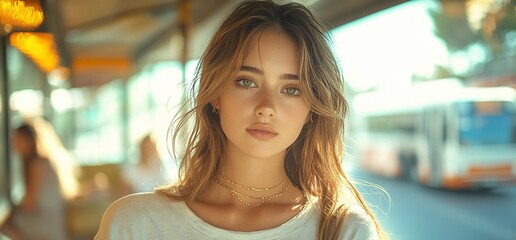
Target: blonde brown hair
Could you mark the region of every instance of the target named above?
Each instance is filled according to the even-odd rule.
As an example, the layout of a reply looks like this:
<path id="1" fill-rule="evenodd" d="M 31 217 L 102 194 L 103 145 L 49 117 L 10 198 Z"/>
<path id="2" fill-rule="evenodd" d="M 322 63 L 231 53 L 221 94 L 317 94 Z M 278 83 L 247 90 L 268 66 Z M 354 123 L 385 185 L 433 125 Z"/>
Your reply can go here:
<path id="1" fill-rule="evenodd" d="M 297 139 L 286 151 L 284 167 L 291 182 L 306 195 L 316 197 L 321 205 L 321 217 L 319 222 L 318 239 L 337 239 L 350 202 L 358 202 L 372 218 L 381 237 L 386 238 L 374 215 L 344 172 L 341 166 L 344 152 L 344 119 L 349 108 L 343 94 L 343 81 L 338 65 L 329 45 L 330 40 L 327 29 L 321 24 L 307 8 L 300 4 L 294 3 L 279 5 L 271 1 L 247 1 L 238 5 L 218 29 L 200 60 L 192 88 L 192 98 L 182 107 L 186 112 L 175 119 L 171 126 L 175 126 L 172 141 L 175 150 L 184 132 L 188 133 L 185 148 L 182 152 L 179 182 L 174 186 L 181 194 L 173 193 L 170 186 L 158 189 L 159 192 L 173 198 L 188 201 L 195 200 L 199 193 L 206 189 L 217 173 L 220 159 L 223 155 L 227 142 L 218 118 L 210 103 L 217 99 L 222 93 L 229 79 L 233 79 L 239 69 L 253 37 L 266 29 L 273 28 L 284 33 L 297 44 L 300 58 L 299 74 L 303 91 L 303 98 L 310 106 L 310 118 Z M 344 199 L 344 193 L 352 198 Z"/>

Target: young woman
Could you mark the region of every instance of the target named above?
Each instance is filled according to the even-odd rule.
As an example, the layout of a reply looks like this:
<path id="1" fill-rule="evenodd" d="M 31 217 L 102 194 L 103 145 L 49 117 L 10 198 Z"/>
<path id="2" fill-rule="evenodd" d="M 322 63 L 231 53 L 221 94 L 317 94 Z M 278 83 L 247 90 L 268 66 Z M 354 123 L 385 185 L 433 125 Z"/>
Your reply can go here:
<path id="1" fill-rule="evenodd" d="M 328 43 L 327 31 L 304 6 L 294 3 L 279 6 L 271 1 L 247 1 L 240 4 L 221 25 L 201 58 L 192 92 L 196 94 L 188 111 L 174 122 L 175 129 L 173 145 L 177 146 L 184 132 L 188 135 L 182 157 L 179 182 L 159 189 L 155 192 L 128 196 L 113 203 L 106 212 L 97 235 L 97 239 L 385 239 L 386 235 L 363 200 L 342 169 L 344 119 L 348 107 L 343 96 L 343 83 L 339 68 Z"/>

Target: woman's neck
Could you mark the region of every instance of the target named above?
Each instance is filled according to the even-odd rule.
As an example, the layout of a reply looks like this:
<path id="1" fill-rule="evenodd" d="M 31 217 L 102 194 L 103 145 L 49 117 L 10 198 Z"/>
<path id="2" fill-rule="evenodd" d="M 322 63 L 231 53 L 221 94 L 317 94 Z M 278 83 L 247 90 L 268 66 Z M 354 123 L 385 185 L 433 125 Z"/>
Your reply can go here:
<path id="1" fill-rule="evenodd" d="M 287 176 L 284 167 L 284 160 L 285 152 L 268 157 L 260 158 L 249 156 L 236 149 L 232 149 L 230 148 L 226 155 L 226 157 L 222 159 L 220 169 L 218 174 L 230 180 L 242 185 L 251 187 L 262 188 L 270 187 L 276 185 L 284 180 Z"/>
<path id="2" fill-rule="evenodd" d="M 36 151 L 27 153 L 26 154 L 21 156 L 21 157 L 24 161 L 25 162 L 32 162 L 38 160 L 40 157 L 38 153 L 36 152 L 38 151 Z"/>

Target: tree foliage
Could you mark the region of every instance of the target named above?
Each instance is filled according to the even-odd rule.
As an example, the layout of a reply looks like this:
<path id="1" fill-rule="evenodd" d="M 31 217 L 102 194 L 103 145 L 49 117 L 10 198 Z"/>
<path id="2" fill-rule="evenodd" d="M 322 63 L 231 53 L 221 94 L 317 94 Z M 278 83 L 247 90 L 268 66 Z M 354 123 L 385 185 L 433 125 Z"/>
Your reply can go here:
<path id="1" fill-rule="evenodd" d="M 466 75 L 473 75 L 479 73 L 479 66 L 488 67 L 492 67 L 495 62 L 500 62 L 500 58 L 506 58 L 507 56 L 516 54 L 516 0 L 508 0 L 504 1 L 502 6 L 496 11 L 487 11 L 483 17 L 479 28 L 473 28 L 468 20 L 467 1 L 455 1 L 441 0 L 441 9 L 433 10 L 429 11 L 429 14 L 434 23 L 434 34 L 445 43 L 451 57 L 463 54 L 467 57 L 473 45 L 482 47 L 486 56 L 482 62 L 473 62 L 479 59 L 469 58 L 471 68 Z M 452 70 L 451 66 L 436 66 L 436 75 L 447 75 L 449 72 L 453 75 L 462 75 Z M 501 3 L 493 0 L 492 4 Z"/>

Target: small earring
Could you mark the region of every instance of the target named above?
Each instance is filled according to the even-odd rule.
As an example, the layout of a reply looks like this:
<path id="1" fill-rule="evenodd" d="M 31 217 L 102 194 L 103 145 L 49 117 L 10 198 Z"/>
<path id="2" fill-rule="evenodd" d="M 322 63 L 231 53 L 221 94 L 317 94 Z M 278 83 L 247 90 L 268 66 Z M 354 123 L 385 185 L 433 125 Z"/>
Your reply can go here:
<path id="1" fill-rule="evenodd" d="M 212 111 L 213 113 L 218 114 L 219 113 L 219 109 L 214 107 L 212 107 Z"/>

